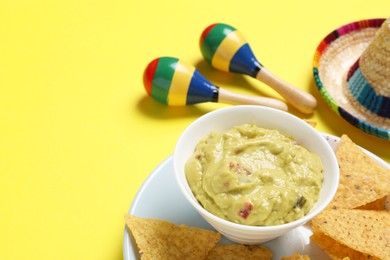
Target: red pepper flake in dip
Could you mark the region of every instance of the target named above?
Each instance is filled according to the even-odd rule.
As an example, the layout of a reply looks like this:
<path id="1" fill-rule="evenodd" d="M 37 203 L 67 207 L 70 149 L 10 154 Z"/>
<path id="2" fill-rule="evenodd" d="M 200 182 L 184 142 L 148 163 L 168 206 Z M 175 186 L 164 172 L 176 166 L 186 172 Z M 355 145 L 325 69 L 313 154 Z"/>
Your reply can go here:
<path id="1" fill-rule="evenodd" d="M 323 180 L 323 166 L 318 156 L 297 143 L 294 139 L 284 136 L 276 130 L 265 129 L 252 124 L 245 124 L 221 133 L 214 132 L 200 140 L 193 155 L 187 162 L 185 168 L 186 177 L 193 193 L 201 205 L 212 214 L 229 221 L 241 224 L 259 226 L 279 225 L 293 221 L 306 215 L 317 201 Z"/>
<path id="2" fill-rule="evenodd" d="M 251 212 L 253 208 L 253 204 L 249 203 L 251 202 L 246 202 L 240 210 L 238 214 L 243 218 L 246 219 L 249 215 Z"/>

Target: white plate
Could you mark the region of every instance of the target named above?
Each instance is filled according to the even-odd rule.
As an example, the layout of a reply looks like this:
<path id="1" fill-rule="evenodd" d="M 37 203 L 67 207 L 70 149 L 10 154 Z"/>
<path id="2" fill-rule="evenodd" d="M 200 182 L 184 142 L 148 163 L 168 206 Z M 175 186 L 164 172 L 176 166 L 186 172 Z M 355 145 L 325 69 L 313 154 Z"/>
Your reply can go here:
<path id="1" fill-rule="evenodd" d="M 147 178 L 136 195 L 130 208 L 129 213 L 140 217 L 160 219 L 170 221 L 177 224 L 181 224 L 213 230 L 213 229 L 192 207 L 185 199 L 178 188 L 174 174 L 171 156 L 161 163 Z M 315 244 L 310 242 L 311 231 L 307 226 L 302 226 L 278 238 L 263 244 L 271 249 L 273 255 L 272 259 L 279 259 L 283 256 L 291 255 L 295 252 L 309 255 L 313 259 L 331 259 Z M 123 255 L 125 260 L 131 260 L 140 259 L 138 253 L 138 249 L 132 236 L 125 227 L 124 231 L 123 246 Z M 322 134 L 328 142 L 334 151 L 339 143 L 340 138 L 327 134 Z M 363 149 L 366 153 L 384 167 L 390 168 L 388 164 L 377 156 L 368 151 Z M 220 243 L 231 243 L 228 239 L 222 238 Z"/>

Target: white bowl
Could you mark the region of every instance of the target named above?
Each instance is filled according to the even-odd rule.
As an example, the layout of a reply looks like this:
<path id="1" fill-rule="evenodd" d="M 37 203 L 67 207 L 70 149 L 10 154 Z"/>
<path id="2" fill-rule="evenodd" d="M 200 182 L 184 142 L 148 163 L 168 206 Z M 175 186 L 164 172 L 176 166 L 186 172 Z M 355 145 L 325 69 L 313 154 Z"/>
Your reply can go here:
<path id="1" fill-rule="evenodd" d="M 245 244 L 256 244 L 265 242 L 273 239 L 295 228 L 304 224 L 323 210 L 331 201 L 337 191 L 339 180 L 339 169 L 336 157 L 332 149 L 325 139 L 312 126 L 295 116 L 285 112 L 271 108 L 256 106 L 233 106 L 227 108 L 219 109 L 204 115 L 196 120 L 188 126 L 179 138 L 174 150 L 173 161 L 174 170 L 179 187 L 185 197 L 207 222 L 228 239 L 234 242 Z M 209 134 L 213 131 L 222 132 L 230 129 L 235 126 L 247 123 L 254 123 L 260 127 L 270 129 L 276 129 L 283 134 L 287 136 L 292 136 L 302 145 L 319 156 L 322 162 L 324 179 L 321 189 L 318 201 L 307 215 L 295 221 L 281 225 L 269 226 L 251 226 L 234 223 L 220 218 L 212 214 L 203 208 L 194 196 L 187 182 L 184 170 L 187 160 L 194 152 L 196 145 L 201 138 Z"/>

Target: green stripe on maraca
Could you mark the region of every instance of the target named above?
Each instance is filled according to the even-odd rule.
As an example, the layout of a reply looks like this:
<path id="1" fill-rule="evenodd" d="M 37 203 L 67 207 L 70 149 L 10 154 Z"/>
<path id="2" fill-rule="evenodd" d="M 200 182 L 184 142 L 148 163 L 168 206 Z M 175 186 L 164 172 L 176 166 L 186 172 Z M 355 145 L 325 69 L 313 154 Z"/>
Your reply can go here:
<path id="1" fill-rule="evenodd" d="M 203 56 L 204 56 L 205 60 L 211 64 L 214 55 L 221 43 L 230 33 L 236 30 L 235 28 L 229 25 L 225 24 L 217 23 L 219 24 L 215 24 L 211 25 L 204 30 L 201 36 L 200 42 L 201 44 L 200 48 Z"/>
<path id="2" fill-rule="evenodd" d="M 179 59 L 172 57 L 163 57 L 159 59 L 153 79 L 152 83 L 152 87 L 151 96 L 156 100 L 164 104 L 168 104 L 168 96 L 173 76 L 175 72 L 176 65 Z"/>

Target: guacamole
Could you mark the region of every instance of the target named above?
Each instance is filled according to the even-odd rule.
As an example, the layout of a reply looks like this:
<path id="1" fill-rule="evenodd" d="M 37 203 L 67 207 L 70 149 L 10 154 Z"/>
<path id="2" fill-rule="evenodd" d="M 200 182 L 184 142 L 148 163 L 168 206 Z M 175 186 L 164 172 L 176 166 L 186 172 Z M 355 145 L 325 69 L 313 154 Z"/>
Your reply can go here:
<path id="1" fill-rule="evenodd" d="M 185 172 L 189 185 L 196 198 L 206 210 L 219 217 L 233 222 L 247 225 L 264 226 L 283 224 L 299 219 L 309 212 L 318 199 L 320 190 L 323 180 L 323 167 L 319 157 L 302 146 L 293 139 L 283 135 L 276 130 L 271 130 L 258 127 L 253 124 L 244 124 L 222 133 L 214 132 L 200 140 L 194 153 L 186 163 Z"/>

